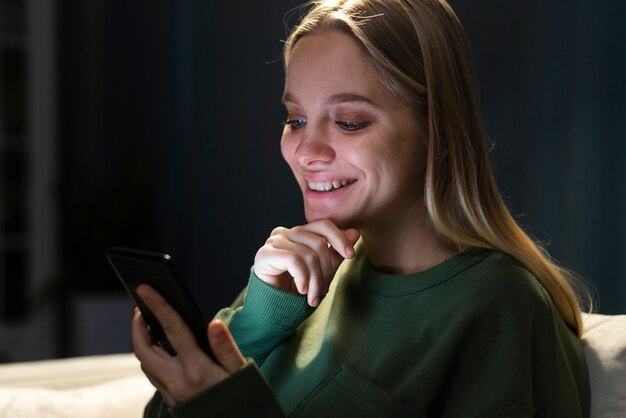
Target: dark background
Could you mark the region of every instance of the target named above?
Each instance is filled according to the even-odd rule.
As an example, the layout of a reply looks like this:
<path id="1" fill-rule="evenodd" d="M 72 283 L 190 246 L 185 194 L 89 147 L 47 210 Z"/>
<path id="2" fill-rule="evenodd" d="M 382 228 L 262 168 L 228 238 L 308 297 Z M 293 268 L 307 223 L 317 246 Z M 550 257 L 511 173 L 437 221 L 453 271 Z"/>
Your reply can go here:
<path id="1" fill-rule="evenodd" d="M 185 279 L 208 316 L 233 299 L 245 284 L 255 253 L 274 226 L 302 223 L 300 195 L 279 151 L 282 82 L 281 41 L 287 36 L 282 16 L 300 1 L 243 2 L 178 1 L 64 0 L 55 11 L 58 30 L 58 183 L 55 190 L 59 207 L 59 256 L 46 295 L 59 311 L 57 356 L 129 350 L 128 340 L 130 311 L 117 323 L 105 313 L 95 315 L 102 336 L 114 329 L 109 344 L 104 337 L 86 348 L 76 344 L 82 332 L 77 325 L 76 299 L 123 294 L 103 255 L 108 245 L 122 245 L 172 253 Z M 598 295 L 600 313 L 626 313 L 626 49 L 626 3 L 622 1 L 531 0 L 527 1 L 457 0 L 451 2 L 465 26 L 473 47 L 485 118 L 493 145 L 492 156 L 500 185 L 510 207 L 526 229 L 544 243 L 555 258 L 582 275 Z"/>

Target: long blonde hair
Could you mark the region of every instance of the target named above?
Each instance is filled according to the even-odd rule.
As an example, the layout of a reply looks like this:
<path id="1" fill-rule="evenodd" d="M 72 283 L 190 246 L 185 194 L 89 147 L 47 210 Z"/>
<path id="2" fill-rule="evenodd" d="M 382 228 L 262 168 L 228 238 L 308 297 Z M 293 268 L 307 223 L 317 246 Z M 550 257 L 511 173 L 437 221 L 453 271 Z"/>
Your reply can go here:
<path id="1" fill-rule="evenodd" d="M 394 95 L 414 108 L 418 119 L 427 130 L 427 162 L 424 193 L 429 220 L 442 239 L 460 247 L 476 247 L 497 249 L 512 256 L 524 265 L 539 281 L 546 290 L 566 323 L 580 337 L 583 331 L 580 306 L 568 272 L 554 262 L 543 248 L 525 233 L 511 215 L 498 190 L 489 161 L 478 102 L 475 79 L 466 35 L 457 17 L 445 0 L 327 0 L 310 2 L 311 7 L 292 32 L 285 44 L 284 57 L 286 63 L 295 44 L 305 35 L 321 31 L 337 30 L 350 34 L 363 46 L 377 69 L 380 80 Z"/>

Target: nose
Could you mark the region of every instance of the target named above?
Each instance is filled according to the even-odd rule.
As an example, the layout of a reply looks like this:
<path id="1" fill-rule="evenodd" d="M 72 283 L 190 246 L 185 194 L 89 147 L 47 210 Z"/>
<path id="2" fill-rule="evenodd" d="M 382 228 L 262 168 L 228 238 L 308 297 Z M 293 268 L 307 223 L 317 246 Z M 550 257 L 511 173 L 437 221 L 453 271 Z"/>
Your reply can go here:
<path id="1" fill-rule="evenodd" d="M 295 156 L 301 166 L 308 166 L 317 163 L 331 162 L 335 157 L 335 151 L 331 145 L 328 136 L 320 130 L 312 130 L 310 124 L 307 130 L 303 133 L 299 142 L 295 150 Z"/>

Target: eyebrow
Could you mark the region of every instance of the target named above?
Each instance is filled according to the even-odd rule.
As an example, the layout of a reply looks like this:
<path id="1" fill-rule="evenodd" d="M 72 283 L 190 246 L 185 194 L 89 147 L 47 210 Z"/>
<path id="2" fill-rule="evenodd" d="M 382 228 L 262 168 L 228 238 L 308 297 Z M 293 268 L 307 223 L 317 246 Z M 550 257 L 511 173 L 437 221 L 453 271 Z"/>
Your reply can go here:
<path id="1" fill-rule="evenodd" d="M 378 107 L 372 100 L 364 96 L 356 94 L 348 93 L 341 93 L 331 96 L 326 102 L 327 104 L 332 105 L 353 102 L 362 102 Z M 298 100 L 293 96 L 287 92 L 282 96 L 282 103 L 298 103 Z"/>

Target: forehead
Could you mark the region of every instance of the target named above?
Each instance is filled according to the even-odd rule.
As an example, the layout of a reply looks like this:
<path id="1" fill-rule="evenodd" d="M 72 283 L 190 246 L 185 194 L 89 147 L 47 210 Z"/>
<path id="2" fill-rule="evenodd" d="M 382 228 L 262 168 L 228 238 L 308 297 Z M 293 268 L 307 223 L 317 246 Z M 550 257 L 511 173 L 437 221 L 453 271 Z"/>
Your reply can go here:
<path id="1" fill-rule="evenodd" d="M 332 96 L 342 92 L 366 97 L 373 101 L 378 101 L 389 95 L 380 82 L 375 68 L 371 60 L 359 43 L 351 36 L 338 31 L 331 31 L 306 35 L 297 42 L 292 51 L 286 67 L 285 94 L 284 98 L 302 98 L 312 96 Z"/>

